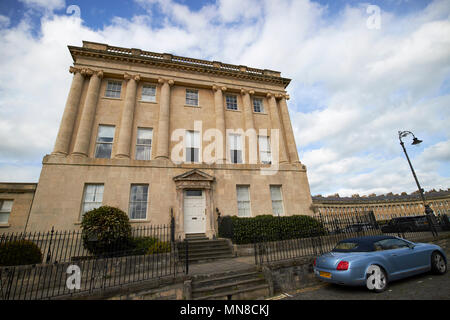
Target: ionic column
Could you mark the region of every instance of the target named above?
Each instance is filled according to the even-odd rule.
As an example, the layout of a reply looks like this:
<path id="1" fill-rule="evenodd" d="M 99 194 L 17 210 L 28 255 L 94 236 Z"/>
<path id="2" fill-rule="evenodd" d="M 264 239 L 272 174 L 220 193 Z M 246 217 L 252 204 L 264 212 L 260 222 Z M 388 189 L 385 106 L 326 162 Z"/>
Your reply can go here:
<path id="1" fill-rule="evenodd" d="M 287 148 L 287 150 L 289 157 L 291 163 L 300 163 L 298 156 L 297 148 L 296 146 L 295 139 L 291 123 L 288 109 L 286 100 L 289 99 L 289 95 L 282 95 L 279 101 L 281 116 L 285 132 Z"/>
<path id="2" fill-rule="evenodd" d="M 66 103 L 65 108 L 52 154 L 59 155 L 67 155 L 69 151 L 70 142 L 72 135 L 79 104 L 83 87 L 85 70 L 73 67 L 70 67 L 69 72 L 74 74 L 71 87 Z"/>
<path id="3" fill-rule="evenodd" d="M 254 91 L 249 91 L 242 89 L 241 88 L 241 93 L 243 101 L 244 113 L 244 118 L 245 122 L 246 130 L 250 129 L 254 129 L 254 124 L 252 108 L 251 103 L 250 94 L 254 94 Z"/>
<path id="4" fill-rule="evenodd" d="M 213 87 L 214 95 L 215 115 L 216 129 L 220 131 L 222 135 L 222 153 L 221 157 L 216 157 L 217 163 L 226 163 L 226 129 L 225 118 L 223 98 L 223 93 L 228 88 L 224 87 L 219 87 L 215 85 Z M 216 146 L 219 145 L 220 147 L 220 142 L 216 142 Z"/>
<path id="5" fill-rule="evenodd" d="M 78 156 L 87 157 L 88 155 L 93 123 L 95 116 L 96 107 L 98 102 L 99 91 L 102 77 L 103 77 L 103 71 L 94 71 L 88 70 L 87 75 L 91 74 L 87 94 L 84 105 L 77 134 L 73 151 L 72 155 Z"/>
<path id="6" fill-rule="evenodd" d="M 157 153 L 155 159 L 162 158 L 169 159 L 169 131 L 170 109 L 170 87 L 175 82 L 172 80 L 159 79 L 158 81 L 161 85 L 161 89 L 160 106 L 158 127 L 157 148 Z"/>
<path id="7" fill-rule="evenodd" d="M 135 109 L 135 105 L 137 88 L 137 83 L 140 79 L 140 75 L 130 75 L 125 72 L 124 78 L 128 81 L 126 89 L 126 93 L 125 102 L 123 108 L 117 146 L 116 158 L 130 158 L 130 153 L 131 140 L 133 125 L 133 121 Z"/>
<path id="8" fill-rule="evenodd" d="M 281 125 L 280 118 L 278 113 L 276 100 L 274 95 L 268 92 L 267 97 L 269 105 L 269 109 L 271 121 L 271 131 L 274 129 L 278 129 L 279 133 L 279 163 L 286 163 L 288 162 L 286 152 L 284 137 L 281 127 Z M 272 136 L 272 131 L 271 134 Z"/>

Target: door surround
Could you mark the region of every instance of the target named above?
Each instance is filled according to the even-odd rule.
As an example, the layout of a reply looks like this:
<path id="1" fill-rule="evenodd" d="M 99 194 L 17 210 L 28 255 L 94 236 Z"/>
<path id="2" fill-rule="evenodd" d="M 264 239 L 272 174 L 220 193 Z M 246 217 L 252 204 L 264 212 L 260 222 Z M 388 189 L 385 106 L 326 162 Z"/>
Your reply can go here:
<path id="1" fill-rule="evenodd" d="M 216 235 L 215 224 L 215 220 L 212 190 L 212 186 L 215 179 L 214 177 L 204 172 L 197 169 L 193 169 L 173 178 L 176 186 L 177 201 L 178 207 L 174 210 L 175 226 L 175 237 L 182 240 L 185 238 L 184 221 L 184 201 L 185 189 L 200 189 L 204 192 L 206 213 L 205 230 L 205 234 L 209 239 Z"/>

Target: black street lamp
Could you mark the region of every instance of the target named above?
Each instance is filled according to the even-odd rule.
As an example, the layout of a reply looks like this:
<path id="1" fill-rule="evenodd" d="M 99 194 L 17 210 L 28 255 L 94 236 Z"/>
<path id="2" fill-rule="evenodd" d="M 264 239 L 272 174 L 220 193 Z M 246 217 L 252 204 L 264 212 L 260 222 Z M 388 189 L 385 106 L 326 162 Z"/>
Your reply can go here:
<path id="1" fill-rule="evenodd" d="M 411 135 L 413 136 L 413 140 L 412 145 L 416 145 L 421 144 L 422 140 L 417 139 L 412 132 L 408 131 L 400 131 L 398 132 L 399 136 L 399 140 L 407 159 L 413 175 L 419 191 L 425 209 L 425 213 L 427 216 L 429 222 L 433 221 L 430 216 L 433 216 L 433 211 L 430 207 L 426 202 L 424 194 L 424 190 L 421 187 L 410 160 L 403 142 L 401 138 Z"/>

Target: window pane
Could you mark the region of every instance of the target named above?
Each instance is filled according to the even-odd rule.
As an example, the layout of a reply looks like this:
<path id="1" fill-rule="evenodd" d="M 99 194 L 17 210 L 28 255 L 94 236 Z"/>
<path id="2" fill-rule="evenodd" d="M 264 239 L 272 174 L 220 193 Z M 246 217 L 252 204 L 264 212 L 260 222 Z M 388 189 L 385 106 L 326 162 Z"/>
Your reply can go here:
<path id="1" fill-rule="evenodd" d="M 270 186 L 270 188 L 271 196 L 272 200 L 282 200 L 281 193 L 281 187 L 279 186 Z"/>
<path id="2" fill-rule="evenodd" d="M 144 101 L 156 102 L 156 87 L 154 86 L 143 86 L 142 91 L 142 95 L 141 99 Z"/>
<path id="3" fill-rule="evenodd" d="M 137 135 L 137 144 L 142 144 L 151 145 L 152 139 L 152 129 L 146 128 L 138 128 Z"/>
<path id="4" fill-rule="evenodd" d="M 238 186 L 237 189 L 237 196 L 238 200 L 242 201 L 246 201 L 250 200 L 249 195 L 249 187 L 247 186 Z"/>
<path id="5" fill-rule="evenodd" d="M 251 216 L 250 203 L 249 187 L 247 186 L 238 186 L 236 187 L 237 193 L 237 198 L 238 216 L 241 217 L 247 217 Z"/>
<path id="6" fill-rule="evenodd" d="M 254 112 L 264 112 L 263 107 L 263 102 L 261 98 L 254 98 L 253 101 Z"/>
<path id="7" fill-rule="evenodd" d="M 146 146 L 140 145 L 136 147 L 136 160 L 151 160 L 151 148 L 150 146 Z"/>
<path id="8" fill-rule="evenodd" d="M 186 104 L 188 105 L 192 105 L 197 106 L 198 104 L 198 90 L 196 90 L 186 89 Z"/>
<path id="9" fill-rule="evenodd" d="M 200 135 L 198 131 L 186 131 L 186 147 L 200 148 Z"/>
<path id="10" fill-rule="evenodd" d="M 12 208 L 13 201 L 11 200 L 3 200 L 5 201 L 0 201 L 0 212 L 4 213 L 9 212 L 7 213 L 11 212 Z"/>
<path id="11" fill-rule="evenodd" d="M 233 150 L 242 150 L 242 146 L 241 135 L 239 134 L 230 134 L 229 137 L 229 141 L 230 149 Z"/>
<path id="12" fill-rule="evenodd" d="M 105 95 L 107 97 L 120 98 L 121 88 L 121 82 L 113 81 L 108 81 L 106 90 Z"/>
<path id="13" fill-rule="evenodd" d="M 272 203 L 273 213 L 275 215 L 284 215 L 282 198 L 281 191 L 281 186 L 270 186 L 270 191 Z"/>
<path id="14" fill-rule="evenodd" d="M 10 213 L 0 213 L 0 224 L 7 224 L 9 220 Z"/>
<path id="15" fill-rule="evenodd" d="M 226 95 L 226 103 L 227 109 L 233 110 L 237 110 L 237 96 L 231 95 Z"/>
<path id="16" fill-rule="evenodd" d="M 95 158 L 111 158 L 112 148 L 112 144 L 108 143 L 97 143 L 96 148 L 95 154 Z"/>
<path id="17" fill-rule="evenodd" d="M 102 184 L 86 184 L 85 187 L 82 208 L 82 215 L 88 211 L 100 207 L 102 204 L 103 199 L 104 185 Z"/>
<path id="18" fill-rule="evenodd" d="M 114 137 L 115 127 L 113 126 L 99 125 L 98 133 L 97 138 L 97 142 L 113 142 Z"/>
<path id="19" fill-rule="evenodd" d="M 265 136 L 258 136 L 259 143 L 260 159 L 261 163 L 268 164 L 272 163 L 271 162 L 270 142 L 269 137 Z"/>
<path id="20" fill-rule="evenodd" d="M 186 190 L 186 196 L 202 196 L 202 190 Z"/>
<path id="21" fill-rule="evenodd" d="M 129 211 L 130 219 L 145 219 L 146 217 L 147 202 L 148 190 L 148 185 L 132 185 L 130 195 L 130 207 Z"/>

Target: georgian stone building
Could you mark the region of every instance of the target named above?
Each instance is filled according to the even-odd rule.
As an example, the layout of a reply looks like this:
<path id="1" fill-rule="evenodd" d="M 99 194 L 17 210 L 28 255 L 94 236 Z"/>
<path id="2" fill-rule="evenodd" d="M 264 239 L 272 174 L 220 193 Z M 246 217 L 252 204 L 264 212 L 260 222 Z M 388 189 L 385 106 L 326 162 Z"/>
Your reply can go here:
<path id="1" fill-rule="evenodd" d="M 363 196 L 355 195 L 351 197 L 340 197 L 337 195 L 325 197 L 317 196 L 312 197 L 314 210 L 315 214 L 335 215 L 346 214 L 351 214 L 355 212 L 373 211 L 376 219 L 381 220 L 389 219 L 393 216 L 404 215 L 424 215 L 424 208 L 423 203 L 419 194 L 417 192 L 410 194 L 403 193 L 399 195 L 390 193 L 385 195 L 377 195 Z M 435 215 L 450 214 L 450 189 L 446 190 L 432 190 L 425 193 L 426 202 L 433 211 Z"/>
<path id="2" fill-rule="evenodd" d="M 72 229 L 78 228 L 84 212 L 101 205 L 116 206 L 127 212 L 133 225 L 168 224 L 172 213 L 175 217 L 177 237 L 183 238 L 186 233 L 205 233 L 209 238 L 216 234 L 217 212 L 223 215 L 254 216 L 264 214 L 288 215 L 299 214 L 312 214 L 310 191 L 305 167 L 299 160 L 288 111 L 286 88 L 291 80 L 281 77 L 279 72 L 150 52 L 84 41 L 82 47 L 68 46 L 74 62 L 70 69 L 73 79 L 53 152 L 44 157 L 42 170 L 27 223 L 27 230 Z"/>

